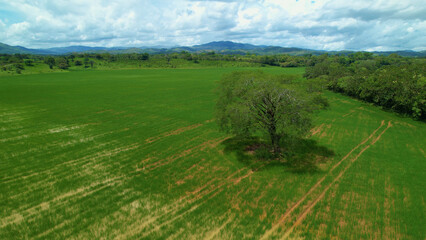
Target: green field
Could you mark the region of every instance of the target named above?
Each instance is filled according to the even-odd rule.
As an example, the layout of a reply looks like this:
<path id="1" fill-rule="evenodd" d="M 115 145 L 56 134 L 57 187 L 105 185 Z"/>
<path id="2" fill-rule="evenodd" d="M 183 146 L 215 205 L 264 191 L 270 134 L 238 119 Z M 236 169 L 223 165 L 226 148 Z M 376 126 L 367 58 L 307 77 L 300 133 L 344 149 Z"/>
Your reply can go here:
<path id="1" fill-rule="evenodd" d="M 309 149 L 295 165 L 286 160 L 259 160 L 249 151 L 243 151 L 232 137 L 219 131 L 214 119 L 215 87 L 222 74 L 236 70 L 235 68 L 210 68 L 206 69 L 164 69 L 84 71 L 0 77 L 0 239 L 232 239 L 276 239 L 295 238 L 320 239 L 426 239 L 426 210 L 425 206 L 426 186 L 426 128 L 424 124 L 338 94 L 326 92 L 331 107 L 316 114 L 314 120 L 315 125 L 303 149 Z M 303 74 L 304 68 L 263 68 L 266 72 L 277 73 Z"/>

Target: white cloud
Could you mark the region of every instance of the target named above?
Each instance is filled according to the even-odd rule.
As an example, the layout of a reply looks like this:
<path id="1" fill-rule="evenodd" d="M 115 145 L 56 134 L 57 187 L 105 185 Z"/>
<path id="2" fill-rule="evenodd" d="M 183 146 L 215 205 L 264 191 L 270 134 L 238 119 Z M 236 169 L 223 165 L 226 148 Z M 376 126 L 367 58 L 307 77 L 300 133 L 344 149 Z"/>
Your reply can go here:
<path id="1" fill-rule="evenodd" d="M 6 39 L 6 25 L 0 18 L 0 39 Z"/>
<path id="2" fill-rule="evenodd" d="M 356 50 L 381 49 L 385 50 L 410 49 L 422 50 L 426 48 L 425 34 L 426 30 L 426 8 L 422 0 L 388 0 L 372 1 L 362 0 L 358 1 L 336 0 L 279 0 L 245 1 L 227 0 L 215 1 L 155 0 L 149 1 L 127 0 L 75 0 L 71 1 L 61 0 L 16 0 L 12 1 L 0 0 L 1 9 L 13 12 L 22 19 L 9 20 L 7 15 L 0 20 L 0 41 L 12 45 L 22 45 L 28 47 L 47 47 L 73 45 L 110 46 L 189 45 L 221 40 L 230 40 L 255 44 L 289 46 L 330 50 L 351 49 Z"/>

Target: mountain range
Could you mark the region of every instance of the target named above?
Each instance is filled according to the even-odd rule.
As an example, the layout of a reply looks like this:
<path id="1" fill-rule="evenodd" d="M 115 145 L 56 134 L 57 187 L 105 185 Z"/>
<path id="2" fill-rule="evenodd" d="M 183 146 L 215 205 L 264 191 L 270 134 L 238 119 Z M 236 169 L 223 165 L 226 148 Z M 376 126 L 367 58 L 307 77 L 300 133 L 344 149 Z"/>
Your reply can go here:
<path id="1" fill-rule="evenodd" d="M 301 55 L 307 54 L 320 55 L 325 53 L 334 54 L 347 54 L 355 51 L 331 51 L 317 50 L 287 47 L 272 46 L 245 44 L 247 43 L 237 43 L 229 41 L 217 41 L 204 44 L 191 46 L 182 46 L 166 48 L 164 47 L 117 47 L 110 48 L 104 47 L 74 46 L 39 49 L 32 49 L 19 46 L 11 46 L 6 44 L 0 43 L 0 54 L 25 54 L 48 55 L 64 55 L 74 53 L 109 53 L 113 54 L 128 53 L 147 53 L 152 54 L 169 53 L 185 51 L 189 52 L 198 53 L 213 51 L 224 54 L 250 54 L 267 55 L 278 54 Z M 420 57 L 426 57 L 426 51 L 417 52 L 409 50 L 403 51 L 392 51 L 380 52 L 376 51 L 372 53 L 380 55 L 387 55 L 395 53 L 401 56 Z"/>

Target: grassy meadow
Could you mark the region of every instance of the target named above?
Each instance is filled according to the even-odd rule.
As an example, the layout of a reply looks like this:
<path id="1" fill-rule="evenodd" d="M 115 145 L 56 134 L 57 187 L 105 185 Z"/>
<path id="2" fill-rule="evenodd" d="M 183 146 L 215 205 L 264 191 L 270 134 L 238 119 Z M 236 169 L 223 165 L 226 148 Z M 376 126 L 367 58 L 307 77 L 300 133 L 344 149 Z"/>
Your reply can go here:
<path id="1" fill-rule="evenodd" d="M 218 60 L 207 59 L 193 60 L 187 60 L 179 58 L 174 58 L 168 59 L 163 56 L 154 55 L 148 60 L 143 61 L 134 59 L 118 59 L 114 61 L 110 61 L 105 59 L 98 59 L 92 56 L 90 60 L 94 65 L 89 64 L 91 63 L 83 64 L 85 61 L 85 57 L 77 57 L 71 61 L 69 59 L 69 67 L 66 69 L 61 69 L 55 65 L 51 70 L 47 64 L 40 60 L 36 60 L 29 66 L 21 63 L 24 69 L 20 70 L 17 74 L 15 64 L 11 63 L 2 64 L 1 57 L 0 60 L 0 67 L 4 67 L 6 69 L 0 68 L 0 76 L 26 75 L 48 73 L 70 72 L 77 71 L 108 70 L 124 70 L 147 69 L 173 69 L 177 68 L 182 69 L 221 68 L 235 68 L 258 67 L 268 66 L 250 59 L 245 59 L 231 60 L 227 61 L 218 59 Z M 77 66 L 75 62 L 79 61 L 82 65 Z"/>
<path id="2" fill-rule="evenodd" d="M 78 71 L 0 77 L 0 239 L 278 239 L 295 238 L 318 239 L 426 239 L 425 181 L 426 177 L 426 129 L 424 124 L 338 94 L 325 92 L 331 107 L 316 114 L 314 118 L 315 125 L 307 139 L 296 146 L 294 152 L 281 160 L 259 160 L 256 154 L 230 136 L 219 131 L 214 119 L 215 87 L 222 74 L 236 70 L 231 67 L 196 69 L 153 69 Z M 268 73 L 302 75 L 305 68 L 269 68 L 261 68 Z"/>

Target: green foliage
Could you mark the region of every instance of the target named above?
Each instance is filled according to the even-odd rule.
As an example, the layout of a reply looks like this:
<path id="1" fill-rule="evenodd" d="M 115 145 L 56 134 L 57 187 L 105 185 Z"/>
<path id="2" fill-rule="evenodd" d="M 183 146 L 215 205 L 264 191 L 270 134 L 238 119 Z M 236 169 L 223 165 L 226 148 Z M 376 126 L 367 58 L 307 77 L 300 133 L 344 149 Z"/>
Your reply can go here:
<path id="1" fill-rule="evenodd" d="M 247 54 L 243 52 L 222 52 L 204 51 L 197 53 L 191 53 L 186 51 L 176 52 L 160 52 L 155 54 L 143 53 L 125 53 L 119 50 L 117 54 L 105 53 L 74 53 L 69 55 L 57 56 L 45 56 L 25 54 L 16 54 L 12 55 L 6 54 L 0 54 L 0 66 L 18 63 L 25 63 L 26 66 L 32 67 L 32 69 L 28 69 L 23 73 L 37 73 L 59 71 L 77 67 L 76 69 L 83 70 L 78 67 L 84 65 L 84 68 L 95 68 L 99 70 L 116 69 L 163 68 L 184 68 L 223 67 L 268 67 L 272 66 L 291 67 L 298 67 L 305 66 L 311 57 L 313 58 L 316 56 L 292 56 L 284 54 L 271 54 L 267 56 L 260 56 L 253 54 Z M 39 65 L 42 63 L 47 64 L 49 69 L 44 68 Z M 7 73 L 12 73 L 13 69 Z"/>
<path id="2" fill-rule="evenodd" d="M 74 62 L 75 66 L 82 66 L 83 64 L 81 60 L 77 60 Z"/>
<path id="3" fill-rule="evenodd" d="M 305 76 L 309 79 L 327 79 L 329 89 L 368 101 L 399 113 L 409 115 L 417 119 L 426 119 L 425 97 L 426 88 L 423 80 L 426 73 L 426 59 L 413 59 L 403 58 L 396 55 L 391 55 L 388 57 L 374 57 L 366 53 L 349 54 L 349 60 L 345 57 L 327 57 L 307 68 Z"/>
<path id="4" fill-rule="evenodd" d="M 329 103 L 327 99 L 328 98 L 326 98 L 321 95 L 315 95 L 312 97 L 312 101 L 311 101 L 314 106 L 316 106 L 317 109 L 325 109 L 329 107 Z"/>
<path id="5" fill-rule="evenodd" d="M 56 63 L 55 59 L 52 57 L 47 57 L 49 58 L 45 59 L 45 63 L 48 65 L 50 69 L 53 69 L 53 67 Z"/>
<path id="6" fill-rule="evenodd" d="M 68 69 L 69 65 L 68 60 L 65 58 L 62 57 L 58 59 L 57 62 L 58 68 L 63 69 Z"/>
<path id="7" fill-rule="evenodd" d="M 87 68 L 89 67 L 89 64 L 90 60 L 88 56 L 85 56 L 84 61 L 84 67 Z"/>
<path id="8" fill-rule="evenodd" d="M 149 54 L 147 53 L 143 53 L 145 54 L 139 54 L 137 58 L 139 60 L 140 60 L 144 61 L 149 60 Z"/>
<path id="9" fill-rule="evenodd" d="M 238 135 L 247 136 L 252 135 L 259 131 L 268 136 L 275 151 L 279 150 L 280 140 L 286 136 L 303 136 L 311 127 L 310 113 L 312 109 L 307 100 L 302 98 L 296 91 L 285 88 L 276 77 L 264 73 L 259 71 L 249 71 L 245 72 L 235 72 L 223 76 L 219 84 L 218 90 L 217 113 L 218 122 L 222 130 Z"/>
<path id="10" fill-rule="evenodd" d="M 24 61 L 25 65 L 28 66 L 34 66 L 33 63 L 34 61 L 32 59 L 28 59 Z"/>
<path id="11" fill-rule="evenodd" d="M 24 70 L 25 69 L 23 65 L 19 63 L 15 64 L 14 63 L 15 68 L 20 70 Z"/>

